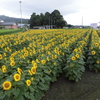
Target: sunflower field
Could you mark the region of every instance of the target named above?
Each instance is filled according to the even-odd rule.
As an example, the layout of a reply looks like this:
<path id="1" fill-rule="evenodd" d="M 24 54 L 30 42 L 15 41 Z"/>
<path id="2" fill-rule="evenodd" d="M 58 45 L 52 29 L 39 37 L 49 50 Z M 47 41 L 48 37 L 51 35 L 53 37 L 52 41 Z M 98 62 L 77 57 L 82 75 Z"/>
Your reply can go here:
<path id="1" fill-rule="evenodd" d="M 57 77 L 58 77 L 60 73 L 65 73 L 65 78 L 66 76 L 69 80 L 73 80 L 77 82 L 80 80 L 82 75 L 85 71 L 86 67 L 90 70 L 92 70 L 96 72 L 100 71 L 100 30 L 86 29 L 71 29 L 65 30 L 67 29 L 51 29 L 47 30 L 29 30 L 25 32 L 16 33 L 16 34 L 5 35 L 1 35 L 0 38 L 0 100 L 41 100 L 45 93 L 49 88 L 51 82 L 57 81 Z"/>

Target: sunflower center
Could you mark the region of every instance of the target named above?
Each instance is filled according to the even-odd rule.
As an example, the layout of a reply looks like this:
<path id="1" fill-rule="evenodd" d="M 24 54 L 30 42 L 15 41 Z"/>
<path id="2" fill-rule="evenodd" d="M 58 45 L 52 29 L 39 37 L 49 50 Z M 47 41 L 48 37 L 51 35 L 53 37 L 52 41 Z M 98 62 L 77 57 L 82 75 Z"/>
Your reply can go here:
<path id="1" fill-rule="evenodd" d="M 7 88 L 10 86 L 9 83 L 5 83 L 4 87 Z"/>
<path id="2" fill-rule="evenodd" d="M 19 79 L 19 76 L 17 74 L 16 79 Z"/>

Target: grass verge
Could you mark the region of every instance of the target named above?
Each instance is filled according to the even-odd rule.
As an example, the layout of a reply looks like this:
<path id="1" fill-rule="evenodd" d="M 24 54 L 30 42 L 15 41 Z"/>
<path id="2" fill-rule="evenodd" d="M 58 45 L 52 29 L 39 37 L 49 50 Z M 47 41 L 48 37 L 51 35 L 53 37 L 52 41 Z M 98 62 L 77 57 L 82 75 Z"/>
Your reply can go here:
<path id="1" fill-rule="evenodd" d="M 18 32 L 22 32 L 22 29 L 0 29 L 0 35 L 4 35 L 17 33 Z"/>

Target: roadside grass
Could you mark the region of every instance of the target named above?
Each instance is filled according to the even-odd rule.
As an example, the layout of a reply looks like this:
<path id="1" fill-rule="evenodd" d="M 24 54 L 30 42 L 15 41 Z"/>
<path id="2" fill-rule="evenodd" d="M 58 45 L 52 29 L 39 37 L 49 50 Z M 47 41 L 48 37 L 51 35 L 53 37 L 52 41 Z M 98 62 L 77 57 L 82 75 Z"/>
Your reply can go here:
<path id="1" fill-rule="evenodd" d="M 4 35 L 17 33 L 20 32 L 22 32 L 22 29 L 0 29 L 0 35 Z"/>

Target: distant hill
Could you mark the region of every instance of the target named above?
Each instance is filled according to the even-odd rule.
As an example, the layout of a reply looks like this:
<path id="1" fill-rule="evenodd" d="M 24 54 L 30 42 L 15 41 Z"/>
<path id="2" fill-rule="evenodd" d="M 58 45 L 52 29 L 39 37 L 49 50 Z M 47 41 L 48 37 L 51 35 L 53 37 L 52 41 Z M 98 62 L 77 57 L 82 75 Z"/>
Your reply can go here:
<path id="1" fill-rule="evenodd" d="M 21 18 L 16 18 L 3 15 L 0 15 L 0 20 L 3 20 L 5 22 L 13 22 L 20 23 L 21 22 Z M 22 17 L 22 22 L 24 23 L 28 23 L 28 20 L 30 19 L 23 19 Z"/>

